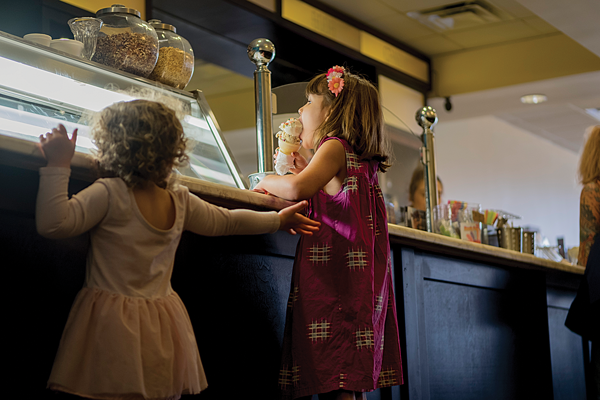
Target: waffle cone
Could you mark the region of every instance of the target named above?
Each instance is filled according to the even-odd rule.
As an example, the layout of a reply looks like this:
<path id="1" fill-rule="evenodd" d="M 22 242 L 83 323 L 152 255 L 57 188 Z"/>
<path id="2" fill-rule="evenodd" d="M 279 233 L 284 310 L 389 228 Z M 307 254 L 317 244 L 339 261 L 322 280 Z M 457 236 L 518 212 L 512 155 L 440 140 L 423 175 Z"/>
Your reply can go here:
<path id="1" fill-rule="evenodd" d="M 291 155 L 292 152 L 296 152 L 300 149 L 301 145 L 302 144 L 292 144 L 284 141 L 280 139 L 278 139 L 278 141 L 279 151 L 287 155 Z"/>

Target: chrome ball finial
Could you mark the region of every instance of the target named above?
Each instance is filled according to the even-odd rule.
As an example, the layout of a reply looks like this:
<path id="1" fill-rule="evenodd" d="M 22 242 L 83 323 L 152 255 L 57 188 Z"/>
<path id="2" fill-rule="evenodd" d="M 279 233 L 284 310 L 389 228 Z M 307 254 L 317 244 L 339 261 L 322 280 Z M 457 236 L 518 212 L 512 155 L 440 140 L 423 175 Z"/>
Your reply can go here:
<path id="1" fill-rule="evenodd" d="M 273 43 L 268 39 L 263 38 L 259 38 L 254 40 L 248 45 L 247 52 L 249 59 L 258 67 L 263 66 L 267 66 L 274 59 L 275 55 L 275 47 Z"/>
<path id="2" fill-rule="evenodd" d="M 418 110 L 416 114 L 415 118 L 418 124 L 424 129 L 428 129 L 434 126 L 438 121 L 437 117 L 436 110 L 430 106 L 426 106 Z"/>

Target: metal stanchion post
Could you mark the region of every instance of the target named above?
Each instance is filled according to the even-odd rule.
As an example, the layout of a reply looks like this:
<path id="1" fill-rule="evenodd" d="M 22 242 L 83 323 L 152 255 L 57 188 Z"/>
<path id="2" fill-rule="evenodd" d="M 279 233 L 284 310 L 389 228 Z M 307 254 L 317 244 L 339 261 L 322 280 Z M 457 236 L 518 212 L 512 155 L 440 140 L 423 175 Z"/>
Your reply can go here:
<path id="1" fill-rule="evenodd" d="M 426 196 L 426 223 L 428 232 L 434 232 L 433 218 L 434 212 L 438 204 L 437 177 L 434 146 L 434 134 L 431 128 L 437 123 L 437 115 L 435 109 L 429 106 L 418 109 L 415 119 L 423 129 L 422 139 L 423 145 L 421 148 L 421 161 L 424 166 L 425 198 Z"/>
<path id="2" fill-rule="evenodd" d="M 263 177 L 269 174 L 274 174 L 273 169 L 273 142 L 272 119 L 271 88 L 271 73 L 268 69 L 268 64 L 275 58 L 275 47 L 271 41 L 267 39 L 261 38 L 252 41 L 248 46 L 247 53 L 251 61 L 256 65 L 256 69 L 254 73 L 255 93 L 256 124 L 257 140 L 258 166 L 258 172 L 249 175 L 250 189 L 254 188 Z"/>

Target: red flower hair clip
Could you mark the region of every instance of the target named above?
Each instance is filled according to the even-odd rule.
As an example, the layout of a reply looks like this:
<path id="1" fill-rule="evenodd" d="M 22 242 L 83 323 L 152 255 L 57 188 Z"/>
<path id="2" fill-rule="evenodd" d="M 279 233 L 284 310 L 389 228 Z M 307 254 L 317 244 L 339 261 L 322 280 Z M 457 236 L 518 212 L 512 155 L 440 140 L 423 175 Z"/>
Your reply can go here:
<path id="1" fill-rule="evenodd" d="M 336 96 L 340 93 L 344 86 L 344 80 L 342 76 L 345 72 L 344 68 L 336 65 L 328 70 L 327 75 L 328 87 L 331 92 Z"/>

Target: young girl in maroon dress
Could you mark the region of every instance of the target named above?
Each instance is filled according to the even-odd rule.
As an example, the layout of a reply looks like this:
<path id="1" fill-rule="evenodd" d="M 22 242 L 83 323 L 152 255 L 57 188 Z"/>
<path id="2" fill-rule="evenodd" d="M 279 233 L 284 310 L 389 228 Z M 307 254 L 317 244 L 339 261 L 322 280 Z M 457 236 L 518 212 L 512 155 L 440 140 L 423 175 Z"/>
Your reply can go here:
<path id="1" fill-rule="evenodd" d="M 336 65 L 326 74 L 317 75 L 306 88 L 308 102 L 298 111 L 304 128 L 300 136 L 304 148 L 317 150 L 309 163 L 297 153 L 293 153 L 296 167 L 290 175 L 265 177 L 254 189 L 291 200 L 309 199 L 308 217 L 321 222 L 320 231 L 311 237 L 303 237 L 298 244 L 287 311 L 279 385 L 284 398 L 299 398 L 319 394 L 321 399 L 366 399 L 364 392 L 403 383 L 401 359 L 392 279 L 386 211 L 377 175 L 378 170 L 384 172 L 389 166 L 389 154 L 383 132 L 383 117 L 377 90 L 371 83 Z"/>

